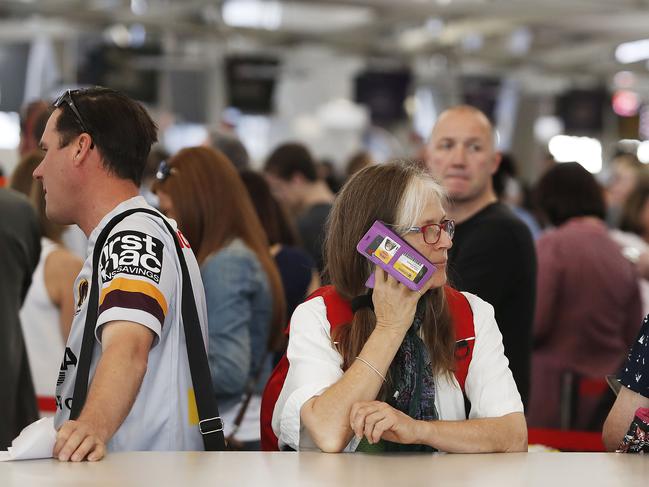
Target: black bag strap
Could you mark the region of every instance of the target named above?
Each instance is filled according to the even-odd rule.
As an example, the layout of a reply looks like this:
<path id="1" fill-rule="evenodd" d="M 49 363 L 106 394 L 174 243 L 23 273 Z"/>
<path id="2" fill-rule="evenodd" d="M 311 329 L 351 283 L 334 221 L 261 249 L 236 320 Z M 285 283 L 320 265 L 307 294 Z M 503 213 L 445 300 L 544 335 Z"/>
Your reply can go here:
<path id="1" fill-rule="evenodd" d="M 137 212 L 149 214 L 161 220 L 172 235 L 182 271 L 182 319 L 185 336 L 188 359 L 199 418 L 199 428 L 206 451 L 225 451 L 225 444 L 223 432 L 223 423 L 220 417 L 213 388 L 208 360 L 203 339 L 189 272 L 177 234 L 165 218 L 155 211 L 143 208 L 136 208 L 122 212 L 111 219 L 101 231 L 94 246 L 93 253 L 93 267 L 87 312 L 74 390 L 70 419 L 77 419 L 86 401 L 90 368 L 94 346 L 94 337 L 98 313 L 99 286 L 98 281 L 98 266 L 102 248 L 111 230 L 125 218 Z"/>

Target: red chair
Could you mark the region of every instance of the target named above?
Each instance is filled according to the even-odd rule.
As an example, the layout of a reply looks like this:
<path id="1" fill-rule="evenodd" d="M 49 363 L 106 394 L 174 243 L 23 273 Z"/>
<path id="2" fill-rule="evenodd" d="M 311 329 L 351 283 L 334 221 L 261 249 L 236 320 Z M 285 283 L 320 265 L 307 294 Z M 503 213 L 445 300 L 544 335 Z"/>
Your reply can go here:
<path id="1" fill-rule="evenodd" d="M 609 410 L 612 396 L 605 378 L 598 378 L 586 377 L 570 372 L 565 372 L 562 377 L 561 390 L 560 417 L 561 429 L 539 428 L 528 428 L 528 442 L 531 446 L 536 444 L 550 447 L 561 451 L 582 452 L 601 452 L 606 451 L 601 438 L 601 424 Z M 579 410 L 579 401 L 585 399 L 598 402 L 597 406 L 591 418 L 587 418 L 587 427 L 595 431 L 576 430 L 577 414 Z"/>
<path id="2" fill-rule="evenodd" d="M 571 430 L 548 429 L 538 428 L 528 428 L 528 445 L 541 445 L 553 448 L 561 451 L 580 452 L 602 452 L 606 451 L 602 441 L 601 432 L 591 432 Z"/>

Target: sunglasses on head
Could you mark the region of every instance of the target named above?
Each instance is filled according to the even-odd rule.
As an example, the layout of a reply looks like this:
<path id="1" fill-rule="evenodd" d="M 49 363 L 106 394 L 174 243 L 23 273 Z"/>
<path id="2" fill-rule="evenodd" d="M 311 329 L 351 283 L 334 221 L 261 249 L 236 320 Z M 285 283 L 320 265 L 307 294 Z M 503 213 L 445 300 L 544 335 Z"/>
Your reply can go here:
<path id="1" fill-rule="evenodd" d="M 83 132 L 90 134 L 90 132 L 73 100 L 73 95 L 79 93 L 81 90 L 67 90 L 57 98 L 53 104 L 55 108 L 60 108 L 64 103 L 67 104 L 73 113 Z"/>
<path id="2" fill-rule="evenodd" d="M 169 176 L 175 173 L 175 169 L 168 164 L 166 160 L 162 160 L 159 165 L 156 172 L 156 179 L 161 182 L 166 180 Z"/>

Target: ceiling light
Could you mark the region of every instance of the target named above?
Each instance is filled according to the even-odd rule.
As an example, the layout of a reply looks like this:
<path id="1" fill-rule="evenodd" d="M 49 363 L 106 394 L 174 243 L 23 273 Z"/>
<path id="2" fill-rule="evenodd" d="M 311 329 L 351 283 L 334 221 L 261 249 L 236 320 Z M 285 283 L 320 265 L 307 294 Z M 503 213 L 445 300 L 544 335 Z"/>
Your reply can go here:
<path id="1" fill-rule="evenodd" d="M 277 30 L 281 24 L 282 20 L 282 6 L 280 2 L 276 1 L 246 0 L 228 0 L 223 4 L 222 11 L 223 20 L 226 24 L 234 27 L 255 28 L 259 28 L 269 30 Z"/>
<path id="2" fill-rule="evenodd" d="M 615 51 L 615 57 L 618 62 L 625 64 L 634 63 L 640 61 L 649 59 L 649 39 L 644 39 L 620 44 Z"/>
<path id="3" fill-rule="evenodd" d="M 638 145 L 637 152 L 636 154 L 639 161 L 645 164 L 649 163 L 649 141 L 644 141 Z"/>
<path id="4" fill-rule="evenodd" d="M 632 72 L 628 71 L 620 71 L 615 74 L 613 78 L 613 82 L 616 87 L 622 89 L 629 88 L 633 87 L 636 81 L 636 77 Z"/>
<path id="5" fill-rule="evenodd" d="M 556 161 L 561 163 L 568 162 L 576 162 L 580 164 L 591 173 L 599 173 L 602 168 L 602 147 L 600 141 L 596 139 L 588 137 L 579 137 L 564 135 L 556 135 L 549 141 L 548 148 L 550 152 Z"/>
<path id="6" fill-rule="evenodd" d="M 14 112 L 0 112 L 0 149 L 6 149 L 13 150 L 18 148 L 20 137 L 20 127 L 18 114 Z"/>
<path id="7" fill-rule="evenodd" d="M 536 140 L 542 143 L 546 143 L 553 137 L 560 134 L 563 131 L 564 125 L 561 119 L 555 116 L 539 116 L 534 123 L 533 130 Z"/>
<path id="8" fill-rule="evenodd" d="M 638 112 L 640 101 L 639 97 L 635 92 L 628 90 L 617 90 L 612 97 L 612 106 L 613 110 L 618 116 L 627 117 L 635 116 Z"/>

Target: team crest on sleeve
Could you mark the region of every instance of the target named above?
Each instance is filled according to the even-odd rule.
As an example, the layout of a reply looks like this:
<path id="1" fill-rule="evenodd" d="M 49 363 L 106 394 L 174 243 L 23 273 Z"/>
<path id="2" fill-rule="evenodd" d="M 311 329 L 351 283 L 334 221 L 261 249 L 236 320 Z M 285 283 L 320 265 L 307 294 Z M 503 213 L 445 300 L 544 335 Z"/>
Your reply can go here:
<path id="1" fill-rule="evenodd" d="M 88 295 L 89 285 L 88 281 L 86 279 L 82 279 L 78 284 L 77 295 L 77 301 L 75 313 L 75 317 L 81 310 L 81 308 L 86 299 Z"/>
<path id="2" fill-rule="evenodd" d="M 112 234 L 102 248 L 99 264 L 99 271 L 103 282 L 109 281 L 118 274 L 128 274 L 146 277 L 159 284 L 162 265 L 164 244 L 158 239 L 147 234 L 132 230 Z"/>

